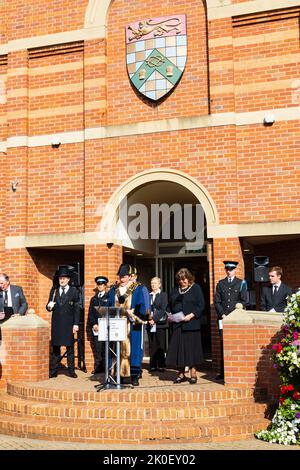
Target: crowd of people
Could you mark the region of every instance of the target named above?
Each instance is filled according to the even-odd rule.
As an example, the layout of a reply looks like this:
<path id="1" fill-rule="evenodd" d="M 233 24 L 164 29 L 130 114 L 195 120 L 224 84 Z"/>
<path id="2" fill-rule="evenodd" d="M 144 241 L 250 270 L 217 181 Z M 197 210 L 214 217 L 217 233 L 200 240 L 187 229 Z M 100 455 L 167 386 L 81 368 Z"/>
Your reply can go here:
<path id="1" fill-rule="evenodd" d="M 201 339 L 201 318 L 205 310 L 205 301 L 201 287 L 195 282 L 195 278 L 187 268 L 180 268 L 175 277 L 176 285 L 170 293 L 163 292 L 160 277 L 152 277 L 151 282 L 151 290 L 138 281 L 137 269 L 128 264 L 122 264 L 119 268 L 116 281 L 109 288 L 109 280 L 105 275 L 95 276 L 95 295 L 91 298 L 88 311 L 88 325 L 90 329 L 94 355 L 94 368 L 91 380 L 99 380 L 99 373 L 104 372 L 104 342 L 98 340 L 99 326 L 98 320 L 101 315 L 101 307 L 118 307 L 122 317 L 126 318 L 127 331 L 126 338 L 121 344 L 121 356 L 120 371 L 122 380 L 128 378 L 133 386 L 138 386 L 142 375 L 142 362 L 144 355 L 144 332 L 148 333 L 150 363 L 149 372 L 162 372 L 167 368 L 177 370 L 176 384 L 187 381 L 191 384 L 197 383 L 197 369 L 204 361 Z M 46 308 L 51 314 L 51 338 L 50 379 L 57 376 L 61 358 L 61 345 L 66 347 L 68 375 L 76 379 L 74 355 L 74 336 L 79 331 L 81 303 L 80 290 L 70 282 L 72 275 L 64 265 L 55 273 L 57 284 L 51 288 Z M 247 283 L 236 276 L 238 261 L 224 261 L 226 277 L 217 283 L 214 298 L 214 304 L 218 319 L 220 339 L 222 347 L 222 319 L 233 311 L 237 303 L 247 306 Z M 26 314 L 28 306 L 22 288 L 11 284 L 8 275 L 0 273 L 0 324 L 13 316 Z M 292 294 L 292 289 L 280 281 L 283 273 L 281 267 L 275 266 L 269 270 L 270 285 L 262 288 L 261 310 L 271 312 L 283 312 L 286 305 L 288 296 Z M 224 365 L 221 359 L 221 366 L 217 379 L 224 379 Z M 168 332 L 172 334 L 166 351 L 166 340 Z M 189 377 L 185 376 L 189 370 Z"/>

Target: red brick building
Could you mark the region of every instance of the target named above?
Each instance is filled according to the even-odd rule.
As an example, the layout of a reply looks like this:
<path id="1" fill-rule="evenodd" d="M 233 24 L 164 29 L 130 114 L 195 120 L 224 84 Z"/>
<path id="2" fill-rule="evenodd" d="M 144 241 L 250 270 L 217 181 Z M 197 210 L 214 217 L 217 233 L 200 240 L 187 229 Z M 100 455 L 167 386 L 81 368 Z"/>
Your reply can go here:
<path id="1" fill-rule="evenodd" d="M 93 294 L 94 276 L 104 274 L 114 281 L 118 264 L 124 259 L 137 265 L 145 282 L 155 274 L 162 275 L 167 289 L 178 266 L 186 265 L 192 269 L 205 290 L 208 303 L 206 334 L 210 336 L 211 323 L 213 354 L 217 357 L 215 339 L 215 318 L 209 307 L 217 280 L 224 275 L 222 260 L 226 258 L 240 260 L 240 275 L 245 274 L 251 288 L 259 293 L 259 287 L 253 281 L 253 256 L 268 255 L 271 263 L 283 266 L 285 282 L 295 288 L 299 287 L 300 271 L 300 135 L 299 131 L 300 101 L 299 0 L 202 0 L 150 2 L 115 0 L 54 0 L 42 1 L 12 0 L 0 2 L 1 21 L 0 56 L 0 150 L 2 158 L 1 239 L 1 270 L 9 274 L 14 283 L 22 285 L 30 305 L 45 319 L 50 319 L 44 308 L 57 264 L 80 264 L 87 299 Z M 149 100 L 132 86 L 127 72 L 125 26 L 146 18 L 170 17 L 186 14 L 187 28 L 187 62 L 181 79 L 168 95 L 157 101 Z M 171 240 L 168 248 L 152 241 L 133 243 L 129 236 L 122 243 L 113 236 L 120 203 L 127 196 L 131 202 L 141 202 L 148 207 L 152 203 L 202 204 L 206 221 L 206 245 L 202 253 L 191 253 Z M 106 237 L 101 237 L 101 221 L 103 217 L 110 230 Z M 87 347 L 89 365 L 92 354 Z"/>

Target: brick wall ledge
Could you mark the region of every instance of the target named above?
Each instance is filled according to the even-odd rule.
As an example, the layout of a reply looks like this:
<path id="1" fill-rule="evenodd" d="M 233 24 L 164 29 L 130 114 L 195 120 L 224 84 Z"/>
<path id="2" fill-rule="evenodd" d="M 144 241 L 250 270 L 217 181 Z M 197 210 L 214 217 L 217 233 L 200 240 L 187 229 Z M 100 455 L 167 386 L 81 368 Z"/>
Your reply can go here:
<path id="1" fill-rule="evenodd" d="M 48 322 L 37 315 L 33 313 L 30 314 L 18 316 L 10 318 L 7 322 L 4 323 L 1 327 L 2 330 L 10 330 L 25 329 L 42 328 L 49 327 L 49 323 Z"/>
<path id="2" fill-rule="evenodd" d="M 248 325 L 252 324 L 273 325 L 278 325 L 278 331 L 283 323 L 283 314 L 278 312 L 268 312 L 256 311 L 244 310 L 241 304 L 236 304 L 236 309 L 223 319 L 223 325 Z"/>

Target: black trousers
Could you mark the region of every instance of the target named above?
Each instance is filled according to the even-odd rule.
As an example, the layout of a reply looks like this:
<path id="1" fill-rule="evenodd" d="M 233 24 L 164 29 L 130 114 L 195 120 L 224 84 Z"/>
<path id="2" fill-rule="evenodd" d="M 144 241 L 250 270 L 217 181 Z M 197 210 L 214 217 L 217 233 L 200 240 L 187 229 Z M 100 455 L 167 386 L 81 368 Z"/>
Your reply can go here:
<path id="1" fill-rule="evenodd" d="M 165 357 L 164 353 L 165 351 L 166 333 L 166 329 L 162 328 L 161 329 L 157 328 L 156 332 L 152 333 L 148 331 L 149 342 L 150 364 L 150 368 L 165 368 Z"/>
<path id="2" fill-rule="evenodd" d="M 94 349 L 93 347 L 94 357 L 94 373 L 95 373 L 103 372 L 105 365 L 105 361 L 104 359 L 105 355 L 105 349 L 104 351 L 105 346 L 105 342 L 103 341 L 98 341 L 98 336 L 93 336 L 93 343 Z"/>
<path id="3" fill-rule="evenodd" d="M 50 366 L 51 372 L 57 372 L 59 367 L 61 354 L 61 346 L 52 346 L 52 351 L 51 355 Z M 75 367 L 74 350 L 74 343 L 70 346 L 66 346 L 67 356 L 67 362 L 68 370 L 72 372 L 74 372 Z"/>

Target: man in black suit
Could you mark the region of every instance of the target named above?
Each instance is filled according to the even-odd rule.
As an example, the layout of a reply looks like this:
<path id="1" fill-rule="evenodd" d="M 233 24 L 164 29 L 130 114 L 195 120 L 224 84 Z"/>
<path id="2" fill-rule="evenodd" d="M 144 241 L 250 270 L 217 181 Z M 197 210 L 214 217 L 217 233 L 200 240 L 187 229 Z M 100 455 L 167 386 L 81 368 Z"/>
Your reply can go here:
<path id="1" fill-rule="evenodd" d="M 283 312 L 287 304 L 287 297 L 292 294 L 292 289 L 288 286 L 282 283 L 281 279 L 283 272 L 282 268 L 278 266 L 273 266 L 269 272 L 270 286 L 263 287 L 262 291 L 261 302 L 261 310 L 271 312 Z"/>
<path id="2" fill-rule="evenodd" d="M 69 376 L 73 378 L 78 378 L 75 372 L 74 349 L 74 334 L 78 332 L 79 328 L 80 314 L 80 303 L 79 292 L 76 287 L 70 286 L 71 274 L 66 268 L 60 268 L 57 273 L 59 287 L 52 287 L 46 308 L 52 312 L 51 327 L 51 342 L 52 348 L 50 378 L 57 376 L 60 359 L 60 346 L 66 346 L 67 352 L 67 363 Z"/>
<path id="3" fill-rule="evenodd" d="M 92 334 L 94 350 L 94 369 L 91 376 L 90 380 L 95 381 L 100 380 L 94 375 L 104 371 L 104 347 L 105 343 L 102 341 L 98 341 L 98 324 L 99 314 L 95 307 L 109 307 L 109 296 L 107 290 L 107 284 L 109 280 L 106 276 L 96 276 L 95 281 L 96 285 L 95 294 L 90 301 L 88 317 L 88 321 L 92 329 Z"/>
<path id="4" fill-rule="evenodd" d="M 0 322 L 2 323 L 7 320 L 12 316 L 21 315 L 25 315 L 28 308 L 28 305 L 25 298 L 22 287 L 10 284 L 9 276 L 5 273 L 1 273 L 0 276 Z"/>

